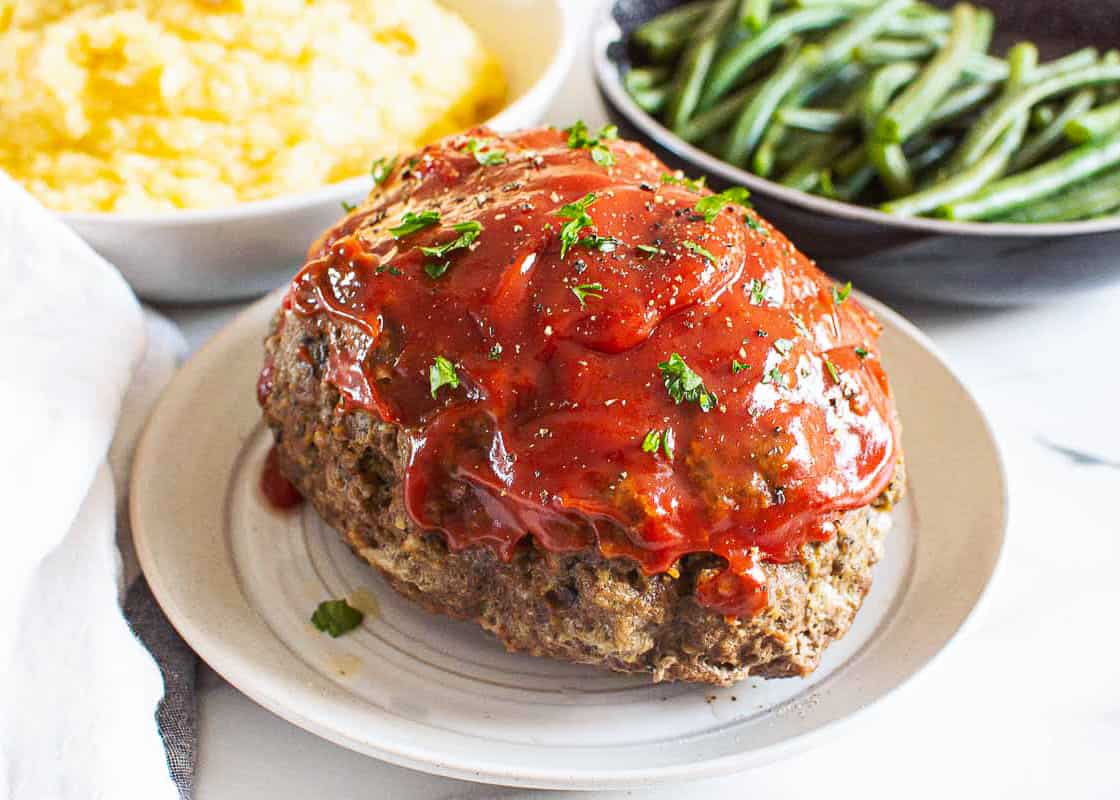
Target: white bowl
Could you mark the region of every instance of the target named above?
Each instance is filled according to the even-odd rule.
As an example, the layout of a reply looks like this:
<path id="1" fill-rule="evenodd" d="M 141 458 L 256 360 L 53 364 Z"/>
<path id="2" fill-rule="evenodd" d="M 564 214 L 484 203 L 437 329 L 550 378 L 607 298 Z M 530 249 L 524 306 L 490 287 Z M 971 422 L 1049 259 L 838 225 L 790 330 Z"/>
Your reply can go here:
<path id="1" fill-rule="evenodd" d="M 211 210 L 188 210 L 151 214 L 63 213 L 62 218 L 99 253 L 118 267 L 135 291 L 145 299 L 166 302 L 198 302 L 237 299 L 259 295 L 283 283 L 301 264 L 308 245 L 341 214 L 341 202 L 361 199 L 370 189 L 371 180 L 364 176 L 336 183 L 312 192 Z M 502 64 L 510 88 L 506 107 L 485 123 L 503 132 L 537 123 L 560 88 L 572 60 L 574 31 L 562 0 L 440 0 L 444 5 L 460 14 Z"/>

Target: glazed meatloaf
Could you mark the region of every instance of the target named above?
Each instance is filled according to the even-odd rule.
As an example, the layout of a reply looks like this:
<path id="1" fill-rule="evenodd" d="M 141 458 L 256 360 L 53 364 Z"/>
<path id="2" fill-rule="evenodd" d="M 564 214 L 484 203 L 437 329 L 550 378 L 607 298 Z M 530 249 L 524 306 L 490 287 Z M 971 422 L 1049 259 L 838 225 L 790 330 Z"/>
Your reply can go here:
<path id="1" fill-rule="evenodd" d="M 677 680 L 726 685 L 750 675 L 781 677 L 811 673 L 828 643 L 847 632 L 867 592 L 903 477 L 898 421 L 875 344 L 880 327 L 844 286 L 833 283 L 753 210 L 742 189 L 716 194 L 668 169 L 641 146 L 578 126 L 500 136 L 484 128 L 449 138 L 374 172 L 379 186 L 314 245 L 275 318 L 257 391 L 280 470 L 361 558 L 373 565 L 397 590 L 430 610 L 477 622 L 512 650 Z"/>

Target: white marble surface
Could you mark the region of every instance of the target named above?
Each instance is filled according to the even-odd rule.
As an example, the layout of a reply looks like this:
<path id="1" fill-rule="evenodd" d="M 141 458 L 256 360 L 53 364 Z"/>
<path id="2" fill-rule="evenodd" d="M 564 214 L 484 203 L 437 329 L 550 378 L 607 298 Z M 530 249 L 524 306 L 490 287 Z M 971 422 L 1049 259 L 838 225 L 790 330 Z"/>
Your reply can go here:
<path id="1" fill-rule="evenodd" d="M 1035 307 L 993 311 L 903 306 L 898 308 L 933 339 L 991 416 L 1007 459 L 1011 486 L 1011 527 L 1007 554 L 986 604 L 961 643 L 836 742 L 765 770 L 681 787 L 595 795 L 599 798 L 801 797 L 818 790 L 834 797 L 942 797 L 946 795 L 1005 797 L 1120 797 L 1115 755 L 1120 752 L 1120 691 L 1114 686 L 1120 649 L 1111 642 L 1120 592 L 1109 565 L 1120 559 L 1120 527 L 1114 515 L 1120 484 L 1120 288 L 1072 298 L 1042 298 Z M 196 795 L 199 800 L 331 800 L 335 798 L 530 798 L 549 794 L 477 786 L 395 768 L 332 745 L 277 718 L 204 669 L 201 703 L 201 752 Z M 584 59 L 577 56 L 575 69 L 548 121 L 566 124 L 578 116 L 594 124 L 604 119 Z M 241 306 L 166 310 L 196 348 Z M 594 0 L 571 0 L 589 12 Z"/>

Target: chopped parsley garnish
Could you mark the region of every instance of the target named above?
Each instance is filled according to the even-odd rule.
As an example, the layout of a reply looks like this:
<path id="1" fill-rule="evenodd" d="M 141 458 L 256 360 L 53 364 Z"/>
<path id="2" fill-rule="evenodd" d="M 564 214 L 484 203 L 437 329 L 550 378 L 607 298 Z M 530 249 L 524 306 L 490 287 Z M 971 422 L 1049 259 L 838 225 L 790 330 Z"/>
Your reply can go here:
<path id="1" fill-rule="evenodd" d="M 734 358 L 731 363 L 731 370 L 732 374 L 738 374 L 741 372 L 746 371 L 751 369 L 750 365 L 739 361 Z"/>
<path id="2" fill-rule="evenodd" d="M 446 385 L 454 389 L 459 387 L 460 381 L 453 363 L 442 355 L 436 355 L 429 371 L 429 377 L 432 398 L 436 397 L 438 389 Z"/>
<path id="3" fill-rule="evenodd" d="M 607 167 L 613 166 L 615 162 L 613 155 L 604 142 L 617 138 L 617 127 L 612 124 L 603 125 L 593 137 L 583 120 L 578 120 L 564 131 L 568 136 L 568 148 L 573 149 L 588 149 L 594 162 L 600 166 Z"/>
<path id="4" fill-rule="evenodd" d="M 588 193 L 581 200 L 566 204 L 554 213 L 559 217 L 569 220 L 562 227 L 560 232 L 561 246 L 561 259 L 565 258 L 569 249 L 579 243 L 581 231 L 586 227 L 592 226 L 594 222 L 586 210 L 599 198 L 593 193 Z"/>
<path id="5" fill-rule="evenodd" d="M 402 275 L 401 270 L 390 264 L 384 264 L 378 266 L 375 270 L 375 274 L 388 273 L 393 276 L 398 276 Z"/>
<path id="6" fill-rule="evenodd" d="M 459 236 L 443 244 L 435 246 L 423 246 L 419 248 L 424 255 L 443 260 L 427 262 L 424 266 L 425 273 L 433 279 L 437 279 L 447 272 L 451 261 L 445 258 L 450 252 L 461 249 L 467 249 L 477 240 L 483 229 L 482 225 L 476 221 L 468 221 L 454 224 L 452 228 Z"/>
<path id="7" fill-rule="evenodd" d="M 695 212 L 702 216 L 707 224 L 713 222 L 721 210 L 727 206 L 734 205 L 749 207 L 749 191 L 742 187 L 731 187 L 725 191 L 705 197 L 698 201 L 694 207 Z"/>
<path id="8" fill-rule="evenodd" d="M 344 212 L 349 213 L 353 211 L 357 205 L 349 203 L 343 200 L 340 204 Z"/>
<path id="9" fill-rule="evenodd" d="M 700 245 L 690 240 L 684 240 L 681 244 L 686 249 L 709 260 L 713 265 L 717 265 L 718 261 L 712 253 Z"/>
<path id="10" fill-rule="evenodd" d="M 717 405 L 717 399 L 715 395 L 707 390 L 700 376 L 687 366 L 683 358 L 677 353 L 672 353 L 667 361 L 659 363 L 658 367 L 662 374 L 664 383 L 669 395 L 678 405 L 685 401 L 697 403 L 703 412 L 708 412 Z"/>
<path id="11" fill-rule="evenodd" d="M 696 179 L 691 179 L 686 177 L 664 172 L 661 176 L 661 184 L 667 184 L 680 185 L 694 192 L 699 192 L 706 186 L 706 175 Z"/>
<path id="12" fill-rule="evenodd" d="M 597 250 L 601 252 L 609 253 L 615 251 L 622 242 L 615 237 L 607 236 L 589 235 L 579 239 L 574 245 Z"/>
<path id="13" fill-rule="evenodd" d="M 602 294 L 605 290 L 600 282 L 593 283 L 581 284 L 570 288 L 571 292 L 575 295 L 579 302 L 581 308 L 586 308 L 586 298 L 598 299 L 602 299 Z"/>
<path id="14" fill-rule="evenodd" d="M 744 219 L 748 227 L 756 232 L 760 232 L 768 236 L 769 232 L 762 226 L 757 217 L 750 213 L 744 214 Z"/>
<path id="15" fill-rule="evenodd" d="M 447 272 L 450 267 L 450 260 L 444 260 L 442 261 L 430 261 L 425 263 L 423 268 L 425 272 L 431 279 L 435 280 L 440 278 Z"/>
<path id="16" fill-rule="evenodd" d="M 331 637 L 335 638 L 359 626 L 364 618 L 362 612 L 350 606 L 345 599 L 325 601 L 320 603 L 311 617 L 311 622 L 319 631 L 328 633 Z"/>
<path id="17" fill-rule="evenodd" d="M 650 256 L 659 255 L 665 255 L 666 251 L 663 249 L 654 245 L 640 244 L 636 246 L 637 250 Z"/>
<path id="18" fill-rule="evenodd" d="M 863 360 L 869 355 L 869 351 L 862 347 L 858 346 L 854 348 L 855 353 L 859 359 Z"/>
<path id="19" fill-rule="evenodd" d="M 765 282 L 757 279 L 752 279 L 750 290 L 750 302 L 754 305 L 760 305 L 766 301 L 766 290 L 767 286 Z"/>
<path id="20" fill-rule="evenodd" d="M 500 360 L 503 350 L 501 343 L 495 343 L 490 349 L 487 356 L 489 360 L 496 361 Z"/>
<path id="21" fill-rule="evenodd" d="M 370 174 L 375 184 L 380 186 L 384 184 L 390 176 L 396 167 L 398 160 L 398 156 L 394 156 L 390 159 L 384 157 L 373 160 L 370 170 Z"/>
<path id="22" fill-rule="evenodd" d="M 484 152 L 482 149 L 483 145 L 476 138 L 470 138 L 464 145 L 460 147 L 460 151 L 464 152 L 468 152 L 474 156 L 477 163 L 483 166 L 494 166 L 506 163 L 506 155 L 504 151 L 495 149 L 488 150 Z"/>
<path id="23" fill-rule="evenodd" d="M 390 234 L 397 239 L 403 238 L 440 223 L 440 212 L 436 210 L 426 210 L 417 214 L 410 211 L 404 214 L 399 225 L 389 229 Z"/>
<path id="24" fill-rule="evenodd" d="M 770 383 L 781 386 L 784 385 L 784 379 L 778 367 L 774 367 L 768 372 L 764 376 L 760 382 L 764 384 Z"/>
<path id="25" fill-rule="evenodd" d="M 823 360 L 824 365 L 835 383 L 839 383 L 840 381 L 838 370 L 834 364 L 826 357 Z"/>
<path id="26" fill-rule="evenodd" d="M 849 296 L 852 290 L 852 285 L 851 280 L 842 285 L 832 285 L 832 294 L 834 299 L 837 304 L 843 303 Z"/>
<path id="27" fill-rule="evenodd" d="M 783 356 L 787 356 L 794 346 L 794 342 L 790 339 L 778 338 L 773 343 L 773 348 Z"/>
<path id="28" fill-rule="evenodd" d="M 667 428 L 663 431 L 652 428 L 645 436 L 642 442 L 641 448 L 644 452 L 654 454 L 661 450 L 668 459 L 672 460 L 675 452 L 675 433 L 671 428 Z"/>
<path id="29" fill-rule="evenodd" d="M 812 338 L 809 330 L 801 316 L 795 312 L 790 311 L 790 316 L 791 320 L 801 335 L 807 338 Z"/>

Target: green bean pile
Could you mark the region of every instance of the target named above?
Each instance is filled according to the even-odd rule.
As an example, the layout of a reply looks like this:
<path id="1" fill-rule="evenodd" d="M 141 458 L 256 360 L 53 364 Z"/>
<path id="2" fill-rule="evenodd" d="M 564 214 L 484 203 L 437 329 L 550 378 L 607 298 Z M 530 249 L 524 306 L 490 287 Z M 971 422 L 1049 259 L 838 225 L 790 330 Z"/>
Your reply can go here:
<path id="1" fill-rule="evenodd" d="M 936 216 L 960 220 L 1051 222 L 1084 219 L 1120 212 L 1120 53 L 1087 47 L 1043 64 L 1031 42 L 1016 43 L 1003 58 L 989 54 L 994 25 L 993 13 L 962 2 L 945 11 L 915 0 L 702 0 L 680 5 L 635 29 L 630 44 L 635 59 L 623 81 L 634 102 L 684 139 L 732 164 L 796 189 L 880 209 L 899 216 Z"/>

